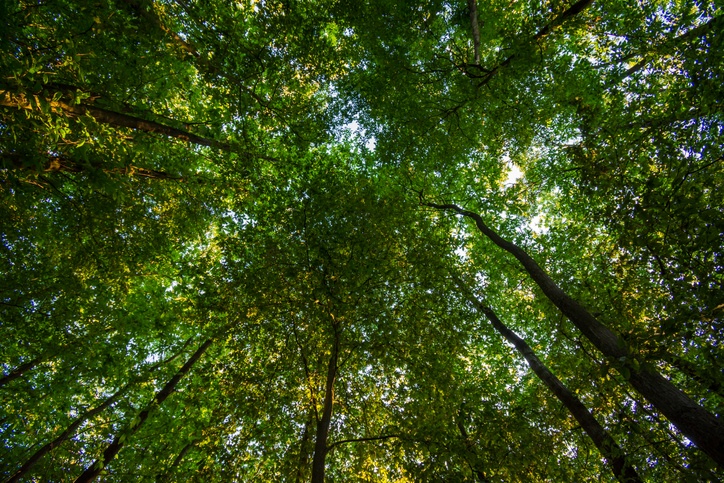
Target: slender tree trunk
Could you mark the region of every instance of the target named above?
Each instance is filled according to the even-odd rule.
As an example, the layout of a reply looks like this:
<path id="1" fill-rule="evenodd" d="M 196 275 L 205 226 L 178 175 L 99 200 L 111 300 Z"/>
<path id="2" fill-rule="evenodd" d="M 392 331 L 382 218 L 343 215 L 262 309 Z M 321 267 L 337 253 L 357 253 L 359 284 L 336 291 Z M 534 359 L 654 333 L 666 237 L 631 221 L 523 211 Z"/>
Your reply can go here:
<path id="1" fill-rule="evenodd" d="M 501 322 L 492 309 L 471 295 L 461 281 L 457 281 L 461 290 L 469 301 L 481 312 L 487 317 L 491 324 L 526 360 L 530 368 L 564 405 L 570 412 L 593 441 L 600 452 L 607 461 L 617 479 L 623 483 L 638 483 L 642 481 L 633 467 L 627 463 L 623 451 L 607 431 L 603 428 L 579 399 L 544 365 L 526 342 Z"/>
<path id="2" fill-rule="evenodd" d="M 479 214 L 465 210 L 454 204 L 445 204 L 423 203 L 423 205 L 444 210 L 452 210 L 459 214 L 474 220 L 479 231 L 499 247 L 512 254 L 521 264 L 546 296 L 593 344 L 604 356 L 619 361 L 622 365 L 621 373 L 637 391 L 650 402 L 688 438 L 715 461 L 720 467 L 724 467 L 724 425 L 718 419 L 676 387 L 656 371 L 654 367 L 642 361 L 637 361 L 624 340 L 594 317 L 590 312 L 559 287 L 528 253 L 516 245 L 504 239 L 486 225 Z"/>
<path id="3" fill-rule="evenodd" d="M 184 181 L 184 178 L 172 175 L 166 172 L 149 169 L 132 165 L 128 165 L 124 167 L 109 168 L 104 167 L 103 163 L 91 162 L 90 167 L 95 170 L 101 170 L 107 174 L 129 176 L 144 178 L 164 180 Z M 88 164 L 82 164 L 68 157 L 54 155 L 56 156 L 48 156 L 47 161 L 39 168 L 44 172 L 57 172 L 80 173 L 88 170 Z M 12 153 L 0 153 L 0 161 L 2 161 L 2 166 L 20 171 L 27 170 L 33 170 L 34 167 L 23 164 L 23 155 Z"/>
<path id="4" fill-rule="evenodd" d="M 478 20 L 477 7 L 477 0 L 467 0 L 472 32 L 474 49 L 474 64 L 479 66 L 480 62 L 480 33 Z"/>
<path id="5" fill-rule="evenodd" d="M 64 100 L 42 99 L 35 99 L 38 106 L 43 102 L 47 103 L 53 110 L 62 112 L 69 117 L 92 116 L 97 122 L 117 127 L 129 128 L 140 131 L 159 134 L 191 143 L 231 152 L 231 146 L 222 142 L 202 137 L 192 133 L 156 122 L 143 119 L 133 116 L 86 104 L 75 104 Z M 0 106 L 34 110 L 33 105 L 25 95 L 17 94 L 4 90 L 0 90 Z"/>
<path id="6" fill-rule="evenodd" d="M 142 378 L 135 378 L 122 387 L 98 406 L 92 409 L 87 411 L 74 421 L 61 433 L 50 442 L 46 444 L 38 450 L 8 479 L 6 483 L 13 483 L 18 481 L 34 467 L 45 455 L 71 437 L 79 427 L 87 421 L 99 414 L 114 403 L 134 385 Z M 163 361 L 156 364 L 149 369 L 147 374 L 150 374 L 162 366 L 171 362 L 188 346 L 192 339 L 188 339 L 177 353 Z"/>
<path id="7" fill-rule="evenodd" d="M 472 442 L 469 437 L 463 420 L 462 407 L 458 413 L 456 423 L 467 450 L 477 457 L 477 455 Z M 474 464 L 468 463 L 472 471 L 475 475 L 479 483 L 490 483 L 490 481 L 485 475 L 481 468 L 480 470 L 479 464 Z"/>
<path id="8" fill-rule="evenodd" d="M 112 442 L 104 451 L 102 459 L 98 459 L 87 468 L 75 481 L 75 483 L 85 483 L 92 482 L 100 473 L 115 457 L 125 444 L 125 440 L 137 432 L 149 416 L 154 407 L 159 406 L 173 393 L 177 384 L 213 343 L 213 339 L 209 339 L 197 349 L 197 350 L 165 386 L 158 392 L 154 398 L 129 426 L 117 434 Z"/>
<path id="9" fill-rule="evenodd" d="M 339 351 L 339 334 L 335 326 L 335 338 L 332 353 L 329 360 L 322 417 L 317 423 L 317 428 L 315 442 L 315 449 L 312 466 L 312 483 L 323 483 L 325 475 L 325 460 L 327 453 L 327 442 L 333 407 L 334 397 L 334 384 L 337 372 Z"/>
<path id="10" fill-rule="evenodd" d="M 179 465 L 180 463 L 195 444 L 195 442 L 191 442 L 184 446 L 172 463 L 164 472 L 156 477 L 156 482 L 159 483 L 169 481 L 169 477 L 172 473 Z"/>
<path id="11" fill-rule="evenodd" d="M 38 357 L 19 366 L 6 375 L 0 378 L 0 387 L 5 385 L 21 376 L 28 371 L 31 370 L 43 361 L 43 357 Z"/>
<path id="12" fill-rule="evenodd" d="M 645 52 L 643 58 L 638 63 L 631 67 L 626 71 L 617 79 L 616 84 L 624 80 L 642 69 L 651 62 L 653 56 L 649 54 L 656 54 L 660 55 L 670 50 L 678 44 L 684 41 L 688 41 L 694 38 L 704 36 L 716 28 L 720 28 L 720 26 L 724 20 L 724 16 L 720 15 L 711 19 L 705 23 L 698 26 L 666 42 L 657 48 L 652 52 Z"/>
<path id="13" fill-rule="evenodd" d="M 35 369 L 39 365 L 45 362 L 51 361 L 64 351 L 73 345 L 73 343 L 58 347 L 43 354 L 15 368 L 9 373 L 1 378 L 0 379 L 0 388 L 28 372 Z M 4 156 L 0 153 L 0 160 Z M 76 344 L 83 341 L 76 340 Z M 88 341 L 87 337 L 82 340 Z"/>
<path id="14" fill-rule="evenodd" d="M 37 451 L 22 465 L 20 469 L 7 480 L 7 483 L 13 483 L 17 482 L 33 468 L 45 455 L 58 446 L 74 434 L 77 429 L 84 423 L 103 411 L 117 401 L 131 386 L 131 384 L 127 384 L 111 396 L 98 406 L 84 413 L 72 423 L 52 441 L 46 444 Z"/>
<path id="15" fill-rule="evenodd" d="M 534 42 L 549 34 L 557 27 L 567 20 L 577 15 L 590 6 L 593 2 L 593 0 L 580 0 L 560 14 L 548 24 L 541 28 L 533 38 Z"/>
<path id="16" fill-rule="evenodd" d="M 308 446 L 312 426 L 314 419 L 314 408 L 310 407 L 309 416 L 305 424 L 300 444 L 300 452 L 296 478 L 296 483 L 301 483 L 304 481 L 304 477 L 309 460 L 309 450 Z"/>

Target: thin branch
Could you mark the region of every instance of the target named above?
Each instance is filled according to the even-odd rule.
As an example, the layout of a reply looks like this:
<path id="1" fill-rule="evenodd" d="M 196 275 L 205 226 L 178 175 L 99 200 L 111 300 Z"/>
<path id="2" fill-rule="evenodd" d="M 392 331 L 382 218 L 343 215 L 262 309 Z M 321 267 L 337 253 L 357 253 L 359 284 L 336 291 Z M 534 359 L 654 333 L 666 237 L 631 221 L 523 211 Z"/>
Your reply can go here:
<path id="1" fill-rule="evenodd" d="M 372 437 L 358 438 L 341 440 L 333 443 L 327 446 L 327 451 L 328 453 L 338 446 L 342 444 L 352 443 L 357 442 L 365 442 L 372 441 L 385 440 L 393 438 L 400 438 L 402 435 L 394 434 L 389 435 L 385 435 Z"/>

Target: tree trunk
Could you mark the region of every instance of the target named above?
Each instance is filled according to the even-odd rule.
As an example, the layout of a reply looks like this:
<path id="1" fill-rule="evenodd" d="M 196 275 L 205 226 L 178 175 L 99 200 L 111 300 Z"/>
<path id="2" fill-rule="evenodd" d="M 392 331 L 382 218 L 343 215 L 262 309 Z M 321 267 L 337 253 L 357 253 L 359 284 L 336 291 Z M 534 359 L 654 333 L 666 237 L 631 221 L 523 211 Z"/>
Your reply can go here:
<path id="1" fill-rule="evenodd" d="M 423 203 L 423 205 L 444 210 L 450 210 L 474 220 L 479 231 L 501 248 L 512 254 L 521 264 L 547 297 L 593 344 L 604 356 L 622 363 L 621 375 L 640 393 L 677 427 L 679 431 L 713 459 L 720 467 L 724 467 L 724 425 L 718 419 L 672 384 L 647 363 L 637 361 L 624 340 L 595 318 L 591 313 L 559 287 L 528 253 L 516 245 L 504 239 L 486 225 L 479 214 L 465 210 L 454 204 L 443 204 Z"/>
<path id="2" fill-rule="evenodd" d="M 339 334 L 335 326 L 335 338 L 332 353 L 329 360 L 324 402 L 322 417 L 317 423 L 317 428 L 315 442 L 315 449 L 312 466 L 312 483 L 323 483 L 325 475 L 325 460 L 327 452 L 327 442 L 332 413 L 334 398 L 334 383 L 337 372 L 339 349 Z"/>
<path id="3" fill-rule="evenodd" d="M 466 287 L 460 281 L 456 281 L 467 299 L 481 312 L 486 316 L 496 330 L 523 355 L 531 369 L 565 406 L 570 412 L 589 436 L 611 467 L 614 474 L 621 483 L 638 483 L 642 481 L 633 467 L 627 463 L 623 451 L 605 429 L 598 422 L 578 398 L 544 365 L 526 342 L 501 322 L 491 308 L 485 305 L 468 292 Z"/>
<path id="4" fill-rule="evenodd" d="M 179 453 L 171 464 L 164 473 L 160 474 L 156 477 L 156 482 L 159 483 L 169 481 L 169 477 L 173 472 L 179 465 L 186 455 L 193 447 L 197 443 L 193 442 L 189 442 Z"/>
<path id="5" fill-rule="evenodd" d="M 559 15 L 548 24 L 541 28 L 533 38 L 534 41 L 539 40 L 551 32 L 565 21 L 580 13 L 587 8 L 593 3 L 593 0 L 579 0 L 566 10 Z"/>
<path id="6" fill-rule="evenodd" d="M 296 483 L 302 483 L 305 479 L 304 477 L 308 463 L 309 457 L 309 450 L 308 446 L 313 420 L 314 422 L 314 408 L 310 407 L 309 415 L 304 428 L 300 444 L 300 451 L 299 460 L 296 477 Z"/>
<path id="7" fill-rule="evenodd" d="M 105 173 L 112 175 L 132 176 L 136 177 L 163 180 L 185 181 L 183 177 L 175 176 L 165 172 L 131 165 L 121 167 L 109 168 L 98 162 L 80 163 L 66 156 L 49 155 L 46 162 L 41 165 L 39 169 L 46 173 L 55 172 L 80 173 L 88 170 L 88 164 L 92 170 L 101 170 Z M 0 159 L 3 167 L 21 171 L 26 170 L 34 170 L 35 166 L 24 164 L 22 155 L 13 153 L 0 153 Z"/>
<path id="8" fill-rule="evenodd" d="M 231 152 L 231 146 L 225 143 L 202 137 L 192 133 L 156 122 L 143 119 L 133 116 L 86 104 L 76 104 L 60 99 L 56 100 L 50 99 L 39 99 L 36 95 L 35 99 L 38 106 L 42 103 L 47 103 L 53 110 L 63 112 L 69 117 L 92 116 L 97 122 L 117 127 L 129 128 L 140 131 L 159 134 L 191 143 Z M 5 90 L 0 90 L 0 106 L 34 110 L 33 103 L 23 94 L 18 94 Z"/>
<path id="9" fill-rule="evenodd" d="M 103 454 L 103 458 L 95 461 L 75 480 L 75 483 L 85 483 L 92 482 L 100 473 L 113 459 L 123 447 L 125 440 L 139 430 L 150 414 L 153 408 L 163 403 L 172 393 L 178 383 L 213 343 L 213 339 L 207 339 L 189 359 L 167 384 L 158 392 L 154 398 L 129 426 L 124 430 L 118 433 L 111 444 L 107 447 Z"/>
<path id="10" fill-rule="evenodd" d="M 649 64 L 653 58 L 652 54 L 660 55 L 672 49 L 678 44 L 684 41 L 688 41 L 694 38 L 704 36 L 714 29 L 719 28 L 721 23 L 724 22 L 724 16 L 720 15 L 711 19 L 705 23 L 687 31 L 683 34 L 665 42 L 661 45 L 653 49 L 643 53 L 643 58 L 638 63 L 631 67 L 626 71 L 617 79 L 616 84 L 617 84 L 639 71 Z"/>
<path id="11" fill-rule="evenodd" d="M 26 372 L 32 369 L 44 360 L 42 357 L 38 357 L 17 367 L 9 373 L 1 378 L 0 379 L 0 387 L 5 385 L 17 378 L 21 376 Z"/>
<path id="12" fill-rule="evenodd" d="M 69 425 L 66 429 L 50 442 L 46 444 L 37 451 L 29 458 L 25 462 L 18 471 L 11 476 L 6 483 L 12 483 L 18 481 L 48 453 L 56 447 L 72 436 L 81 425 L 106 409 L 116 401 L 142 378 L 136 378 L 129 382 L 98 406 L 93 409 L 87 411 Z M 188 339 L 178 352 L 165 360 L 158 363 L 148 369 L 147 375 L 151 373 L 164 365 L 169 363 L 175 359 L 188 345 L 192 339 Z"/>
<path id="13" fill-rule="evenodd" d="M 72 436 L 81 425 L 103 411 L 115 402 L 130 388 L 131 384 L 127 384 L 111 396 L 98 406 L 84 413 L 72 423 L 60 434 L 52 441 L 46 444 L 37 451 L 22 465 L 20 469 L 9 478 L 6 483 L 13 483 L 17 482 L 33 468 L 46 454 Z"/>
<path id="14" fill-rule="evenodd" d="M 480 64 L 480 33 L 478 20 L 477 7 L 477 0 L 467 0 L 472 32 L 474 49 L 474 63 L 476 66 Z"/>
<path id="15" fill-rule="evenodd" d="M 462 406 L 459 412 L 458 412 L 456 424 L 460 433 L 467 450 L 478 458 L 472 442 L 465 427 L 462 411 Z M 477 479 L 478 483 L 490 483 L 490 481 L 485 475 L 479 464 L 473 464 L 469 462 L 468 463 L 472 471 Z"/>

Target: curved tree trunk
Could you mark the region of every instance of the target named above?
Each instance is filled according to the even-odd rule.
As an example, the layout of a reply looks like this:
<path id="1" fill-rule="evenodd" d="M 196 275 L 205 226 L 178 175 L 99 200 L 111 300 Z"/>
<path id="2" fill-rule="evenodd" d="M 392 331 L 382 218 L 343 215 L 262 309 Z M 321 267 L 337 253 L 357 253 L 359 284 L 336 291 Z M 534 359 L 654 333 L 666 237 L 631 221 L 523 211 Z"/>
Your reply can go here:
<path id="1" fill-rule="evenodd" d="M 614 474 L 621 483 L 638 483 L 642 481 L 633 467 L 627 463 L 624 453 L 610 434 L 603 428 L 579 399 L 544 365 L 526 342 L 501 322 L 492 309 L 471 295 L 460 281 L 456 281 L 467 299 L 481 312 L 487 317 L 491 324 L 526 360 L 530 368 L 564 405 L 570 412 L 589 436 L 611 467 Z"/>
<path id="2" fill-rule="evenodd" d="M 465 210 L 454 204 L 445 204 L 423 203 L 423 205 L 444 210 L 450 210 L 474 220 L 480 232 L 501 248 L 512 254 L 521 264 L 546 296 L 593 344 L 604 356 L 621 361 L 623 370 L 621 374 L 628 380 L 631 385 L 651 403 L 688 438 L 698 447 L 713 459 L 720 467 L 724 467 L 724 425 L 713 415 L 681 391 L 656 371 L 654 367 L 642 361 L 637 361 L 622 338 L 595 318 L 590 312 L 558 286 L 525 250 L 504 239 L 486 225 L 479 214 Z"/>

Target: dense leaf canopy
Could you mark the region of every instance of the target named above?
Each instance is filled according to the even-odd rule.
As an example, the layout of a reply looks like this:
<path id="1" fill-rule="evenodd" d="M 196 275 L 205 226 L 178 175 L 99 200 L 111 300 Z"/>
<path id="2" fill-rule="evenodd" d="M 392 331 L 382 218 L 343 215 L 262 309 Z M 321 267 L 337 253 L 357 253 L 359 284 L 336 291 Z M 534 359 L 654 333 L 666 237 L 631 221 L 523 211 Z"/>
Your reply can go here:
<path id="1" fill-rule="evenodd" d="M 724 322 L 724 4 L 693 0 L 581 1 L 313 0 L 8 0 L 0 3 L 0 471 L 6 481 L 478 481 L 718 481 L 724 478 Z"/>

